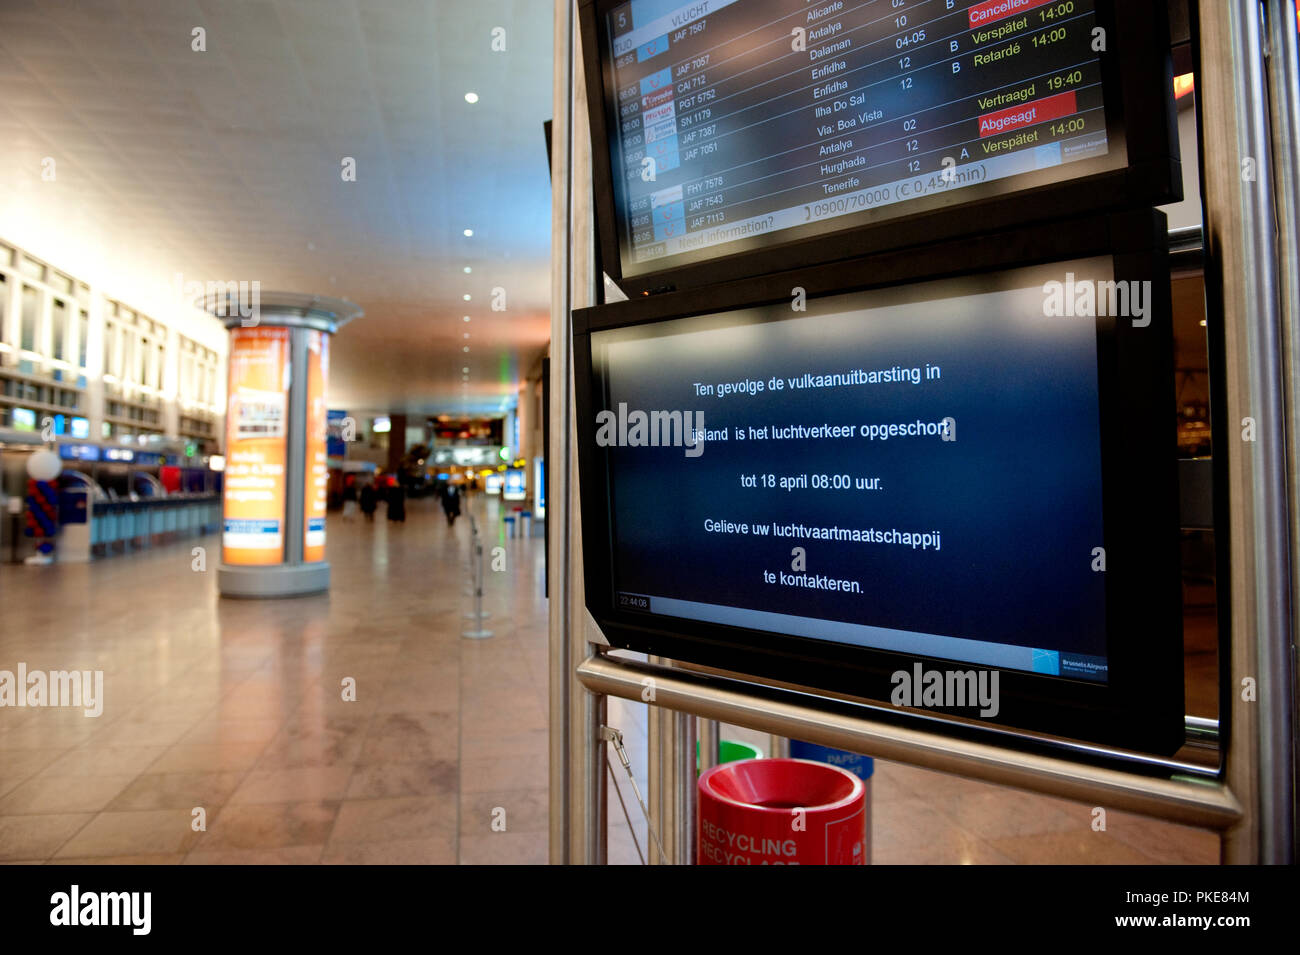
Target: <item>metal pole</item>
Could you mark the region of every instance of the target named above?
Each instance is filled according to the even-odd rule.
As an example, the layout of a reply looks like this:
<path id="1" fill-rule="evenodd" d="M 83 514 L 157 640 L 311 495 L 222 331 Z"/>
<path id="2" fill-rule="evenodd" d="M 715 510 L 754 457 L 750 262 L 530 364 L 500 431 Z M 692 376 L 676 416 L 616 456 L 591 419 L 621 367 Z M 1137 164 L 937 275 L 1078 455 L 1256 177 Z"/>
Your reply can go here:
<path id="1" fill-rule="evenodd" d="M 1289 705 L 1290 723 L 1287 728 L 1292 756 L 1289 785 L 1280 772 L 1272 783 L 1279 788 L 1274 798 L 1290 799 L 1291 829 L 1287 862 L 1295 862 L 1296 833 L 1294 794 L 1296 739 L 1296 681 L 1294 644 L 1300 629 L 1300 550 L 1300 364 L 1300 55 L 1296 5 L 1288 0 L 1275 0 L 1269 11 L 1269 70 L 1275 177 L 1275 213 L 1277 224 L 1280 303 L 1287 416 L 1289 506 L 1291 519 L 1289 528 L 1292 560 L 1291 672 L 1283 687 L 1291 694 Z"/>
<path id="2" fill-rule="evenodd" d="M 289 337 L 290 386 L 286 426 L 285 511 L 283 548 L 284 564 L 289 565 L 302 565 L 304 552 L 304 503 L 307 466 L 306 457 L 307 403 L 307 329 L 290 327 L 288 331 Z"/>
<path id="3" fill-rule="evenodd" d="M 667 797 L 673 788 L 671 776 L 673 764 L 665 755 L 664 750 L 671 744 L 671 711 L 650 704 L 647 713 L 647 788 L 650 829 L 659 833 L 662 842 L 663 858 L 657 853 L 651 854 L 650 865 L 675 865 L 676 853 L 676 821 L 673 816 L 671 800 Z"/>
<path id="4" fill-rule="evenodd" d="M 483 627 L 483 621 L 489 614 L 482 609 L 483 588 L 483 548 L 481 542 L 475 534 L 473 538 L 473 545 L 475 553 L 475 559 L 472 566 L 472 577 L 474 586 L 475 604 L 475 610 L 464 615 L 474 621 L 473 627 L 463 632 L 461 636 L 471 639 L 483 639 L 493 636 L 493 632 Z"/>
<path id="5" fill-rule="evenodd" d="M 569 349 L 570 269 L 569 254 L 573 233 L 570 198 L 571 186 L 573 91 L 573 0 L 555 0 L 553 57 L 552 198 L 552 277 L 550 355 L 553 386 L 550 390 L 550 446 L 547 450 L 551 485 L 548 517 L 556 531 L 549 538 L 549 641 L 549 796 L 549 847 L 551 864 L 570 863 L 571 806 L 570 801 L 570 698 L 573 690 L 570 665 L 568 482 L 570 467 L 570 380 L 572 376 Z"/>
<path id="6" fill-rule="evenodd" d="M 1213 774 L 1194 766 L 1153 759 L 1138 762 L 1136 773 L 1098 764 L 1099 760 L 1119 755 L 1100 747 L 1073 745 L 1079 758 L 1043 754 L 954 737 L 943 731 L 886 723 L 872 717 L 873 707 L 813 697 L 807 693 L 598 654 L 584 662 L 577 673 L 584 685 L 605 694 L 639 701 L 646 676 L 653 679 L 657 703 L 650 718 L 668 708 L 711 719 L 942 772 L 1207 828 L 1226 829 L 1243 813 L 1232 793 L 1213 779 Z"/>
<path id="7" fill-rule="evenodd" d="M 1231 863 L 1284 862 L 1293 858 L 1291 700 L 1291 572 L 1287 482 L 1288 472 L 1276 239 L 1273 202 L 1273 168 L 1260 5 L 1254 0 L 1214 0 L 1198 4 L 1198 103 L 1205 238 L 1207 312 L 1212 340 L 1221 343 L 1222 369 L 1212 369 L 1224 447 L 1215 447 L 1216 480 L 1226 491 L 1226 508 L 1215 516 L 1217 533 L 1227 535 L 1229 578 L 1225 596 L 1230 613 L 1223 713 L 1227 783 L 1244 807 L 1242 818 L 1223 838 L 1222 859 Z"/>
<path id="8" fill-rule="evenodd" d="M 720 724 L 715 720 L 706 720 L 698 720 L 699 773 L 702 774 L 709 769 L 718 764 L 720 757 Z"/>
<path id="9" fill-rule="evenodd" d="M 677 826 L 675 834 L 676 848 L 676 865 L 695 865 L 697 846 L 697 823 L 696 819 L 697 799 L 695 751 L 696 733 L 696 717 L 683 712 L 672 712 L 675 766 L 674 810 Z"/>
<path id="10" fill-rule="evenodd" d="M 478 538 L 478 532 L 476 523 L 472 511 L 468 514 L 471 530 L 471 535 L 469 541 L 469 555 L 467 567 L 470 571 L 472 576 L 475 546 Z M 462 594 L 468 596 L 473 596 L 474 590 L 472 580 L 470 584 L 462 590 Z"/>
<path id="11" fill-rule="evenodd" d="M 599 732 L 606 719 L 606 697 L 585 688 L 576 679 L 577 668 L 594 649 L 587 641 L 580 507 L 580 487 L 577 456 L 571 451 L 569 461 L 567 528 L 569 538 L 569 616 L 571 631 L 567 674 L 571 685 L 570 750 L 582 756 L 571 768 L 571 797 L 576 830 L 572 835 L 574 860 L 591 865 L 607 864 L 607 803 L 606 744 Z M 576 309 L 597 304 L 598 269 L 596 265 L 593 187 L 591 169 L 591 141 L 580 43 L 576 20 L 571 31 L 573 107 L 570 140 L 571 209 L 573 229 L 571 307 Z M 577 447 L 575 405 L 570 393 L 568 422 L 570 449 Z M 565 389 L 573 389 L 571 337 L 566 334 L 565 349 L 570 349 Z"/>
<path id="12" fill-rule="evenodd" d="M 571 310 L 596 303 L 596 277 L 592 200 L 590 138 L 573 0 L 557 0 L 555 24 L 555 112 L 552 130 L 553 149 L 551 374 L 552 447 L 548 449 L 553 493 L 550 509 L 557 531 L 551 538 L 550 637 L 550 850 L 552 863 L 603 864 L 607 859 L 605 742 L 599 736 L 605 717 L 605 697 L 586 690 L 576 682 L 575 670 L 591 651 L 583 633 L 585 620 L 575 446 L 576 424 L 573 416 Z"/>
<path id="13" fill-rule="evenodd" d="M 694 861 L 695 821 L 695 769 L 693 757 L 694 719 L 686 714 L 652 704 L 649 709 L 648 732 L 648 771 L 650 823 L 661 836 L 665 858 L 654 855 L 650 864 L 684 865 Z"/>

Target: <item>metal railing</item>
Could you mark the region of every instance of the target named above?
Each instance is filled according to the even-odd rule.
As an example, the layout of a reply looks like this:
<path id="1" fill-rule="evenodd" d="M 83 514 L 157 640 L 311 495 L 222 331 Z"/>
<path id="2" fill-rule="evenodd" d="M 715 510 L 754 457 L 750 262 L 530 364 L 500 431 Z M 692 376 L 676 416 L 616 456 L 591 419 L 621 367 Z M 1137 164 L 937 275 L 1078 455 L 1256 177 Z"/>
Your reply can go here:
<path id="1" fill-rule="evenodd" d="M 897 725 L 872 717 L 873 707 L 828 699 L 806 693 L 672 667 L 596 653 L 578 668 L 577 679 L 591 692 L 641 701 L 648 680 L 652 679 L 657 707 L 884 759 L 998 784 L 1160 817 L 1195 826 L 1225 830 L 1239 821 L 1242 809 L 1232 794 L 1216 780 L 1216 769 L 1081 744 L 1060 747 L 1061 755 L 1031 752 L 1010 746 L 957 738 L 937 726 L 933 730 Z"/>

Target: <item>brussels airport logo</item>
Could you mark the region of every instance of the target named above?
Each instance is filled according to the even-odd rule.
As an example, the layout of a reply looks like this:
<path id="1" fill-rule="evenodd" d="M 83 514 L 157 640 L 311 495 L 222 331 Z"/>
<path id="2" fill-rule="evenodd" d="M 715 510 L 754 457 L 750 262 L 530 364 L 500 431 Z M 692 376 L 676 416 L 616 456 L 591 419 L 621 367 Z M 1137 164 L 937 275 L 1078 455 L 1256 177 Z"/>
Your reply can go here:
<path id="1" fill-rule="evenodd" d="M 1067 271 L 1064 282 L 1052 280 L 1044 284 L 1044 316 L 1049 317 L 1097 317 L 1130 318 L 1134 328 L 1146 328 L 1151 321 L 1152 285 L 1151 281 L 1096 281 L 1076 278 L 1074 273 Z"/>
<path id="2" fill-rule="evenodd" d="M 86 717 L 99 717 L 103 710 L 103 671 L 78 670 L 28 671 L 26 663 L 20 662 L 16 671 L 0 670 L 0 707 L 81 707 Z"/>
<path id="3" fill-rule="evenodd" d="M 706 436 L 703 411 L 628 411 L 627 403 L 619 403 L 617 412 L 602 409 L 596 416 L 597 433 L 596 440 L 599 447 L 682 447 L 687 458 L 697 458 L 703 453 Z"/>
<path id="4" fill-rule="evenodd" d="M 979 716 L 987 718 L 996 717 L 1000 709 L 999 696 L 999 670 L 925 670 L 918 661 L 911 671 L 901 670 L 893 672 L 891 678 L 894 688 L 891 694 L 891 704 L 901 707 L 958 709 L 979 707 Z"/>
<path id="5" fill-rule="evenodd" d="M 177 297 L 202 307 L 210 302 L 212 312 L 217 318 L 239 317 L 241 327 L 256 327 L 260 322 L 260 281 L 185 281 L 182 273 L 176 272 L 173 279 L 173 288 Z"/>

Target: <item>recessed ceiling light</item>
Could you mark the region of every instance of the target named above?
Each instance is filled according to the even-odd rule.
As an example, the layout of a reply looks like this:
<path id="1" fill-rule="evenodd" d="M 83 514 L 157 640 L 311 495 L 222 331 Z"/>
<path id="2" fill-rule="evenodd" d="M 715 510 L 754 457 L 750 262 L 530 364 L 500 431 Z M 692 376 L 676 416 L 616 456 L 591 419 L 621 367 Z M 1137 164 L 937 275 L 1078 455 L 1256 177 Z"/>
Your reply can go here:
<path id="1" fill-rule="evenodd" d="M 464 273 L 468 274 L 472 273 L 472 267 L 466 265 L 463 269 Z"/>
<path id="2" fill-rule="evenodd" d="M 472 237 L 474 233 L 472 229 L 465 229 L 463 232 L 464 236 L 468 237 Z"/>
<path id="3" fill-rule="evenodd" d="M 464 97 L 467 103 L 472 104 L 477 103 L 479 98 L 477 94 L 471 91 L 466 93 Z"/>
<path id="4" fill-rule="evenodd" d="M 471 300 L 471 296 L 468 292 L 463 295 L 463 300 L 465 301 L 469 301 Z"/>
<path id="5" fill-rule="evenodd" d="M 463 334 L 464 339 L 469 339 L 471 334 L 467 332 Z"/>
<path id="6" fill-rule="evenodd" d="M 468 353 L 470 350 L 470 346 L 466 345 L 467 346 L 463 346 L 463 352 Z"/>
<path id="7" fill-rule="evenodd" d="M 469 368 L 467 367 L 463 367 L 462 370 L 463 373 L 468 374 L 469 372 Z"/>
<path id="8" fill-rule="evenodd" d="M 466 322 L 470 322 L 472 318 L 468 315 L 464 315 L 466 316 L 463 316 L 463 321 Z"/>

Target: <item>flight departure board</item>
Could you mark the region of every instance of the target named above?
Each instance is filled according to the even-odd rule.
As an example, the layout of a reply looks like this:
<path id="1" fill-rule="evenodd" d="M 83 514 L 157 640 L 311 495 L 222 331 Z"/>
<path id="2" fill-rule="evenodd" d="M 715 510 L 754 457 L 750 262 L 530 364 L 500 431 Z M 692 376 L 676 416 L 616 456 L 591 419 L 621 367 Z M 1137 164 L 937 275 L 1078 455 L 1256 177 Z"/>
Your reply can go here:
<path id="1" fill-rule="evenodd" d="M 995 195 L 1118 169 L 1128 162 L 1123 128 L 1109 115 L 1107 51 L 1116 41 L 1097 0 L 641 0 L 597 6 L 604 118 L 621 275 L 629 277 Z"/>

